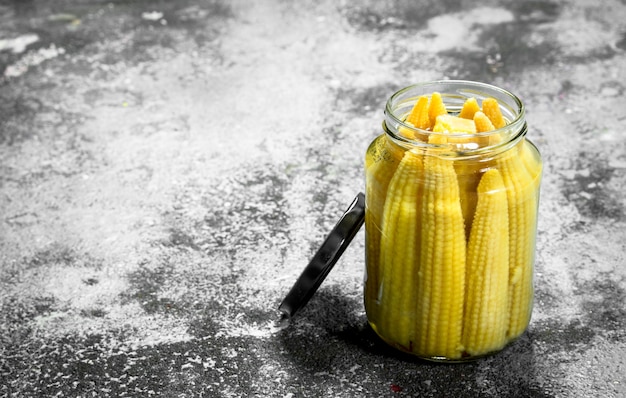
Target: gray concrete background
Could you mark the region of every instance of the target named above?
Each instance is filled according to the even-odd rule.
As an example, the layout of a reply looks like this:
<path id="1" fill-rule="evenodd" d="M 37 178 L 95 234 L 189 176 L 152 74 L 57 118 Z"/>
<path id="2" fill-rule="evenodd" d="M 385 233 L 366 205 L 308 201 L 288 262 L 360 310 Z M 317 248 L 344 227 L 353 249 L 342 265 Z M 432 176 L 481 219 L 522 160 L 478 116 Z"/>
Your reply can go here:
<path id="1" fill-rule="evenodd" d="M 0 1 L 0 397 L 219 397 L 242 396 L 277 397 L 626 397 L 625 137 L 626 2 L 622 1 L 463 1 L 257 1 Z M 443 78 L 479 80 L 509 89 L 525 101 L 531 138 L 541 150 L 545 161 L 538 239 L 535 310 L 528 333 L 499 355 L 465 365 L 434 365 L 400 355 L 384 346 L 367 326 L 362 304 L 363 236 L 362 230 L 311 302 L 286 329 L 275 327 L 276 307 L 354 195 L 364 189 L 362 161 L 367 144 L 380 132 L 384 102 L 395 90 L 412 83 Z"/>

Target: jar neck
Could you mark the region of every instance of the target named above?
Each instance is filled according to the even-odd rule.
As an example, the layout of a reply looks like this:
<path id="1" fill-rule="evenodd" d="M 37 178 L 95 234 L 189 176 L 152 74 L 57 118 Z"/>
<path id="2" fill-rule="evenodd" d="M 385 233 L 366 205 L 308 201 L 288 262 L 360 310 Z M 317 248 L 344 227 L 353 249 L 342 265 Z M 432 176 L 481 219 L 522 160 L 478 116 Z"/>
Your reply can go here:
<path id="1" fill-rule="evenodd" d="M 384 114 L 383 130 L 392 142 L 407 149 L 424 151 L 442 156 L 465 158 L 492 156 L 507 150 L 514 146 L 523 139 L 527 132 L 524 105 L 518 97 L 511 93 L 498 87 L 478 82 L 447 80 L 423 83 L 407 87 L 393 94 L 387 102 Z M 498 102 L 501 112 L 507 123 L 504 127 L 483 133 L 438 133 L 418 128 L 404 121 L 420 96 L 429 96 L 434 92 L 440 92 L 448 113 L 455 115 L 459 113 L 463 105 L 468 98 L 473 97 L 480 103 L 484 98 L 495 98 Z"/>

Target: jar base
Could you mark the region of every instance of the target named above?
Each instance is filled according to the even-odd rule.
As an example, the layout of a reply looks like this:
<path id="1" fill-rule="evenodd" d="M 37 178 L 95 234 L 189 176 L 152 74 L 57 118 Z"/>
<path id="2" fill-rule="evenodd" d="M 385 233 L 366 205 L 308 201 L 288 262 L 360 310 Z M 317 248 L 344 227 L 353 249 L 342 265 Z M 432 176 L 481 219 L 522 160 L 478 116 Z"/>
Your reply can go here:
<path id="1" fill-rule="evenodd" d="M 434 363 L 446 363 L 450 364 L 467 363 L 473 362 L 496 355 L 519 339 L 520 336 L 507 340 L 505 344 L 502 347 L 486 353 L 478 355 L 472 355 L 465 352 L 462 353 L 460 358 L 452 358 L 444 356 L 434 356 L 422 355 L 403 346 L 387 339 L 379 334 L 377 330 L 376 325 L 368 321 L 370 326 L 378 338 L 382 340 L 385 344 L 397 350 L 414 358 Z"/>

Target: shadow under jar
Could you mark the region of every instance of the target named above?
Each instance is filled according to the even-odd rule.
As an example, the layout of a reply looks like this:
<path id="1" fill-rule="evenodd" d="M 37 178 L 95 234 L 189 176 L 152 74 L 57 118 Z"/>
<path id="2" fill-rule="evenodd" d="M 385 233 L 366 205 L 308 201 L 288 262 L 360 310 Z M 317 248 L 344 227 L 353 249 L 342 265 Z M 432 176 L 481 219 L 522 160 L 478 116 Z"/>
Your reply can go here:
<path id="1" fill-rule="evenodd" d="M 366 183 L 366 271 L 364 300 L 368 321 L 376 333 L 391 346 L 425 359 L 439 361 L 465 361 L 496 353 L 520 336 L 529 324 L 533 302 L 533 275 L 539 190 L 542 171 L 542 161 L 538 150 L 526 137 L 527 130 L 523 103 L 515 95 L 495 86 L 469 81 L 434 81 L 407 87 L 392 95 L 386 105 L 383 133 L 370 144 L 365 159 Z M 477 133 L 436 132 L 415 127 L 405 120 L 420 96 L 432 97 L 432 92 L 440 94 L 448 114 L 457 116 L 468 97 L 473 97 L 480 103 L 487 98 L 495 98 L 507 125 L 487 132 Z"/>

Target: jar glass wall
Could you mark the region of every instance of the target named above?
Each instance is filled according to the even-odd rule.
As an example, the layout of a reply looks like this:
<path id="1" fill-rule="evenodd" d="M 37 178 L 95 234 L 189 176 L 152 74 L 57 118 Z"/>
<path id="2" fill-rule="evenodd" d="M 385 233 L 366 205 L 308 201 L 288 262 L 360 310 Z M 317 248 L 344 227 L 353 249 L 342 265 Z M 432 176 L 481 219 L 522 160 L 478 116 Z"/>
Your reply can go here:
<path id="1" fill-rule="evenodd" d="M 526 137 L 527 129 L 522 102 L 513 94 L 494 86 L 469 81 L 438 81 L 411 86 L 397 92 L 387 102 L 382 134 L 371 143 L 366 154 L 366 257 L 365 306 L 369 323 L 382 339 L 396 348 L 426 359 L 448 361 L 465 361 L 497 352 L 524 332 L 530 320 L 533 298 L 533 273 L 539 190 L 543 163 L 536 148 Z M 480 105 L 488 97 L 496 100 L 505 125 L 486 132 L 453 132 L 430 128 L 422 129 L 407 121 L 407 117 L 421 96 L 434 103 L 433 94 L 440 95 L 448 115 L 457 116 L 468 98 L 475 98 Z"/>

